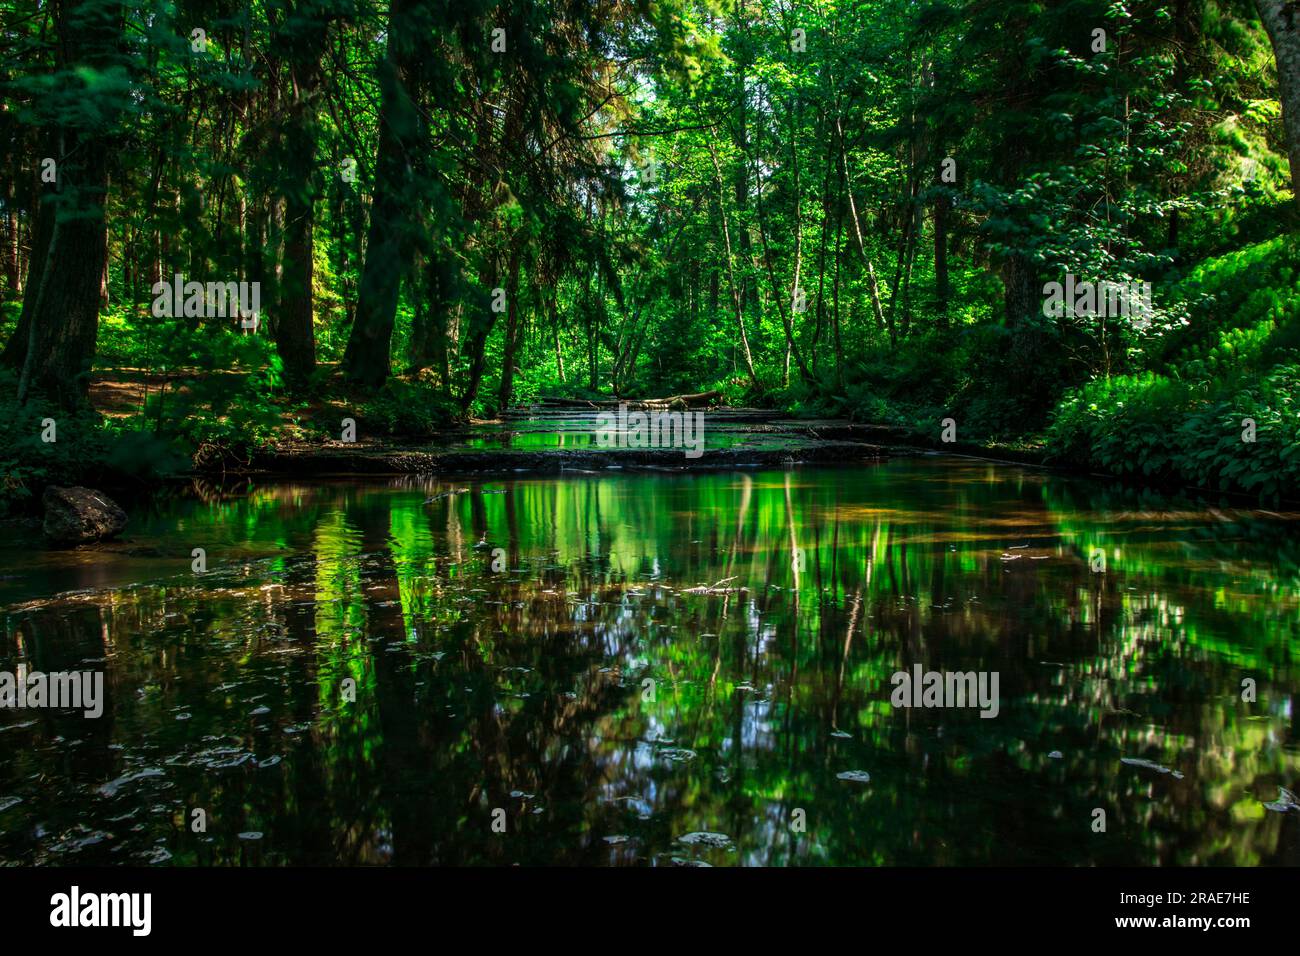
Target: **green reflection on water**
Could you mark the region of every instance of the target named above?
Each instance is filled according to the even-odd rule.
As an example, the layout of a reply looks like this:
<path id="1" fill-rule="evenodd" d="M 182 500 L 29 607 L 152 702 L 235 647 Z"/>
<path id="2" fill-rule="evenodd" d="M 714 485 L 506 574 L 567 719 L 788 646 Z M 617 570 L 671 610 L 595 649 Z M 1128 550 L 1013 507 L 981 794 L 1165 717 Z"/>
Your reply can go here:
<path id="1" fill-rule="evenodd" d="M 100 721 L 51 711 L 0 711 L 0 862 L 356 863 L 1073 864 L 1300 863 L 1300 814 L 1263 808 L 1298 781 L 1296 694 L 1300 574 L 1297 516 L 1228 511 L 973 461 L 930 458 L 859 469 L 415 483 L 287 485 L 174 501 L 135 521 L 127 542 L 90 552 L 0 551 L 1 669 L 104 669 L 109 699 Z M 988 721 L 973 710 L 891 708 L 890 676 L 919 662 L 928 670 L 999 672 L 1000 715 Z M 191 548 L 207 549 L 208 573 L 190 573 Z M 191 832 L 193 808 L 207 811 L 207 833 Z M 1242 679 L 1257 681 L 1257 701 L 1242 701 Z M 1096 807 L 1107 811 L 1107 832 L 1091 831 Z M 494 809 L 505 810 L 506 833 L 492 831 Z M 1106 573 L 1090 570 L 1093 552 L 1105 553 Z M 837 776 L 854 769 L 870 773 L 866 784 Z M 1120 762 L 1136 757 L 1182 775 Z M 699 831 L 727 839 L 681 842 Z"/>

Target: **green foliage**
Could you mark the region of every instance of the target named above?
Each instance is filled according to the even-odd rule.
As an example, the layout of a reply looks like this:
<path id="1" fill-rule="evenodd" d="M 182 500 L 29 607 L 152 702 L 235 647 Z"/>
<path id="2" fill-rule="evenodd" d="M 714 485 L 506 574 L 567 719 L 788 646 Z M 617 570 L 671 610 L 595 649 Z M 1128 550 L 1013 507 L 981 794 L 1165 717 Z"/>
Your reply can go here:
<path id="1" fill-rule="evenodd" d="M 1062 401 L 1046 436 L 1052 458 L 1125 476 L 1163 479 L 1214 490 L 1256 493 L 1263 497 L 1295 496 L 1300 490 L 1300 365 L 1278 365 L 1261 379 L 1240 379 L 1192 384 L 1150 372 L 1097 381 L 1075 391 Z M 1249 422 L 1254 422 L 1254 441 L 1244 440 Z"/>
<path id="2" fill-rule="evenodd" d="M 1117 4 L 1107 0 L 958 0 L 752 4 L 697 2 L 597 5 L 504 0 L 496 5 L 313 0 L 288 16 L 275 3 L 204 21 L 187 2 L 155 9 L 95 0 L 85 10 L 122 13 L 139 28 L 79 50 L 58 43 L 31 0 L 1 44 L 16 67 L 3 81 L 15 108 L 0 112 L 0 146 L 23 161 L 0 166 L 0 202 L 34 243 L 41 196 L 27 162 L 70 131 L 101 134 L 113 168 L 104 208 L 109 254 L 96 371 L 144 381 L 144 409 L 108 431 L 147 432 L 164 448 L 237 459 L 276 437 L 312 435 L 321 405 L 365 423 L 365 434 L 424 438 L 460 418 L 543 397 L 647 397 L 719 389 L 727 402 L 893 424 L 932 437 L 941 418 L 955 417 L 963 441 L 1033 442 L 1050 420 L 1059 456 L 1154 477 L 1203 473 L 1180 465 L 1186 422 L 1248 405 L 1266 419 L 1290 392 L 1273 371 L 1300 361 L 1300 233 L 1277 234 L 1294 223 L 1273 52 L 1247 0 Z M 266 326 L 253 336 L 228 323 L 150 317 L 149 281 L 178 272 L 197 280 L 259 281 Z M 1070 273 L 1082 282 L 1152 283 L 1154 321 L 1042 312 L 1044 285 Z M 1264 487 L 1215 458 L 1206 480 Z M 504 21 L 515 24 L 504 51 L 481 42 Z M 208 48 L 189 45 L 191 23 L 208 23 Z M 0 329 L 11 334 L 20 309 L 5 304 Z"/>
<path id="3" fill-rule="evenodd" d="M 1196 266 L 1179 285 L 1175 294 L 1189 304 L 1192 311 L 1188 325 L 1170 336 L 1154 354 L 1154 361 L 1174 368 L 1194 360 L 1209 360 L 1217 348 L 1221 358 L 1227 351 L 1240 354 L 1247 338 L 1254 344 L 1253 360 L 1262 364 L 1282 357 L 1281 352 L 1296 347 L 1300 324 L 1300 232 L 1294 232 L 1209 259 Z M 1251 330 L 1244 339 L 1233 330 Z"/>
<path id="4" fill-rule="evenodd" d="M 189 463 L 176 445 L 161 436 L 108 422 L 89 408 L 73 414 L 46 403 L 39 393 L 32 395 L 27 403 L 20 406 L 15 399 L 17 380 L 12 372 L 0 369 L 0 491 L 0 513 L 36 509 L 42 489 L 48 485 L 90 484 L 99 487 L 129 487 L 180 473 Z M 44 441 L 49 421 L 53 421 L 53 441 Z"/>
<path id="5" fill-rule="evenodd" d="M 196 324 L 186 319 L 151 319 L 153 349 L 148 357 L 149 368 L 161 377 L 161 385 L 149 392 L 138 424 L 163 438 L 181 440 L 203 458 L 214 452 L 238 456 L 271 439 L 284 422 L 276 393 L 282 386 L 280 360 L 265 337 L 240 334 L 222 326 Z"/>
<path id="6" fill-rule="evenodd" d="M 1176 291 L 1190 306 L 1190 323 L 1167 338 L 1150 357 L 1152 368 L 1142 373 L 1099 379 L 1066 395 L 1058 407 L 1047 435 L 1049 453 L 1056 459 L 1119 474 L 1176 481 L 1204 488 L 1293 497 L 1300 492 L 1300 379 L 1300 234 L 1290 234 L 1211 259 L 1194 268 Z M 1245 418 L 1255 422 L 1255 442 L 1242 441 Z"/>
<path id="7" fill-rule="evenodd" d="M 428 438 L 455 423 L 457 412 L 454 403 L 439 390 L 425 383 L 390 378 L 381 389 L 361 402 L 357 421 L 364 423 L 366 430 L 389 436 L 412 438 Z"/>

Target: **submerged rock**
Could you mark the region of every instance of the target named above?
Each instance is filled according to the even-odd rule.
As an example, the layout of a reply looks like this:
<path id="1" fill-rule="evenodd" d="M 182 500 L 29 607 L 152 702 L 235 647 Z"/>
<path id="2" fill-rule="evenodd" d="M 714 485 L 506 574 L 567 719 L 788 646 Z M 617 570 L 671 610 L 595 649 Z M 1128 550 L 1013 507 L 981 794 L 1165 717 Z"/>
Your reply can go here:
<path id="1" fill-rule="evenodd" d="M 45 510 L 43 529 L 47 537 L 58 544 L 77 544 L 113 538 L 125 528 L 127 516 L 123 509 L 100 491 L 78 486 L 63 488 L 52 486 L 46 489 L 43 498 Z"/>

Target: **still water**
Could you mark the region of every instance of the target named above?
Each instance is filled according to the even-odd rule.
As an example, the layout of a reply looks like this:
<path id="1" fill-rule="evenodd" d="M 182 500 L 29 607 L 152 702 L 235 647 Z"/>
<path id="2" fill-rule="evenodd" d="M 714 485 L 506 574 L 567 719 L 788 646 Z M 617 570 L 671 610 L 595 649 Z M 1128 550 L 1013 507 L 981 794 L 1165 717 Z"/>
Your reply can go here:
<path id="1" fill-rule="evenodd" d="M 121 543 L 60 553 L 9 540 L 0 547 L 0 670 L 102 670 L 106 711 L 95 721 L 70 711 L 0 709 L 0 863 L 105 864 L 1085 865 L 1300 864 L 1300 809 L 1279 809 L 1279 788 L 1300 791 L 1300 515 L 1241 511 L 994 464 L 933 456 L 858 468 L 679 474 L 616 472 L 569 478 L 280 484 L 189 493 L 135 514 Z M 919 664 L 926 670 L 998 673 L 999 710 L 893 708 L 891 675 Z M 194 549 L 203 548 L 207 571 L 192 571 Z"/>

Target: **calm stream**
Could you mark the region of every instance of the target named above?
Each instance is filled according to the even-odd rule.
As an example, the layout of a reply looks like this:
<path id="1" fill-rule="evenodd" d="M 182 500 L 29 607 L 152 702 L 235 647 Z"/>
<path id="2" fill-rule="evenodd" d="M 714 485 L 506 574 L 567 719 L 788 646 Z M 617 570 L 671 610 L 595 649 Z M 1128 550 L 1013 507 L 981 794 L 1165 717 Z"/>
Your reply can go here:
<path id="1" fill-rule="evenodd" d="M 1110 864 L 1300 864 L 1300 814 L 1265 807 L 1300 782 L 1300 515 L 1235 510 L 990 463 L 931 456 L 860 467 L 679 474 L 626 471 L 548 478 L 273 483 L 179 496 L 133 515 L 126 536 L 110 545 L 60 553 L 12 538 L 0 545 L 0 670 L 103 670 L 108 701 L 99 720 L 70 711 L 0 709 L 0 863 L 817 865 Z M 890 675 L 912 669 L 998 672 L 1000 711 L 892 708 Z M 205 549 L 206 573 L 192 571 L 192 549 Z M 193 809 L 205 810 L 206 831 L 192 832 Z M 1106 832 L 1094 832 L 1094 809 L 1106 811 Z"/>

